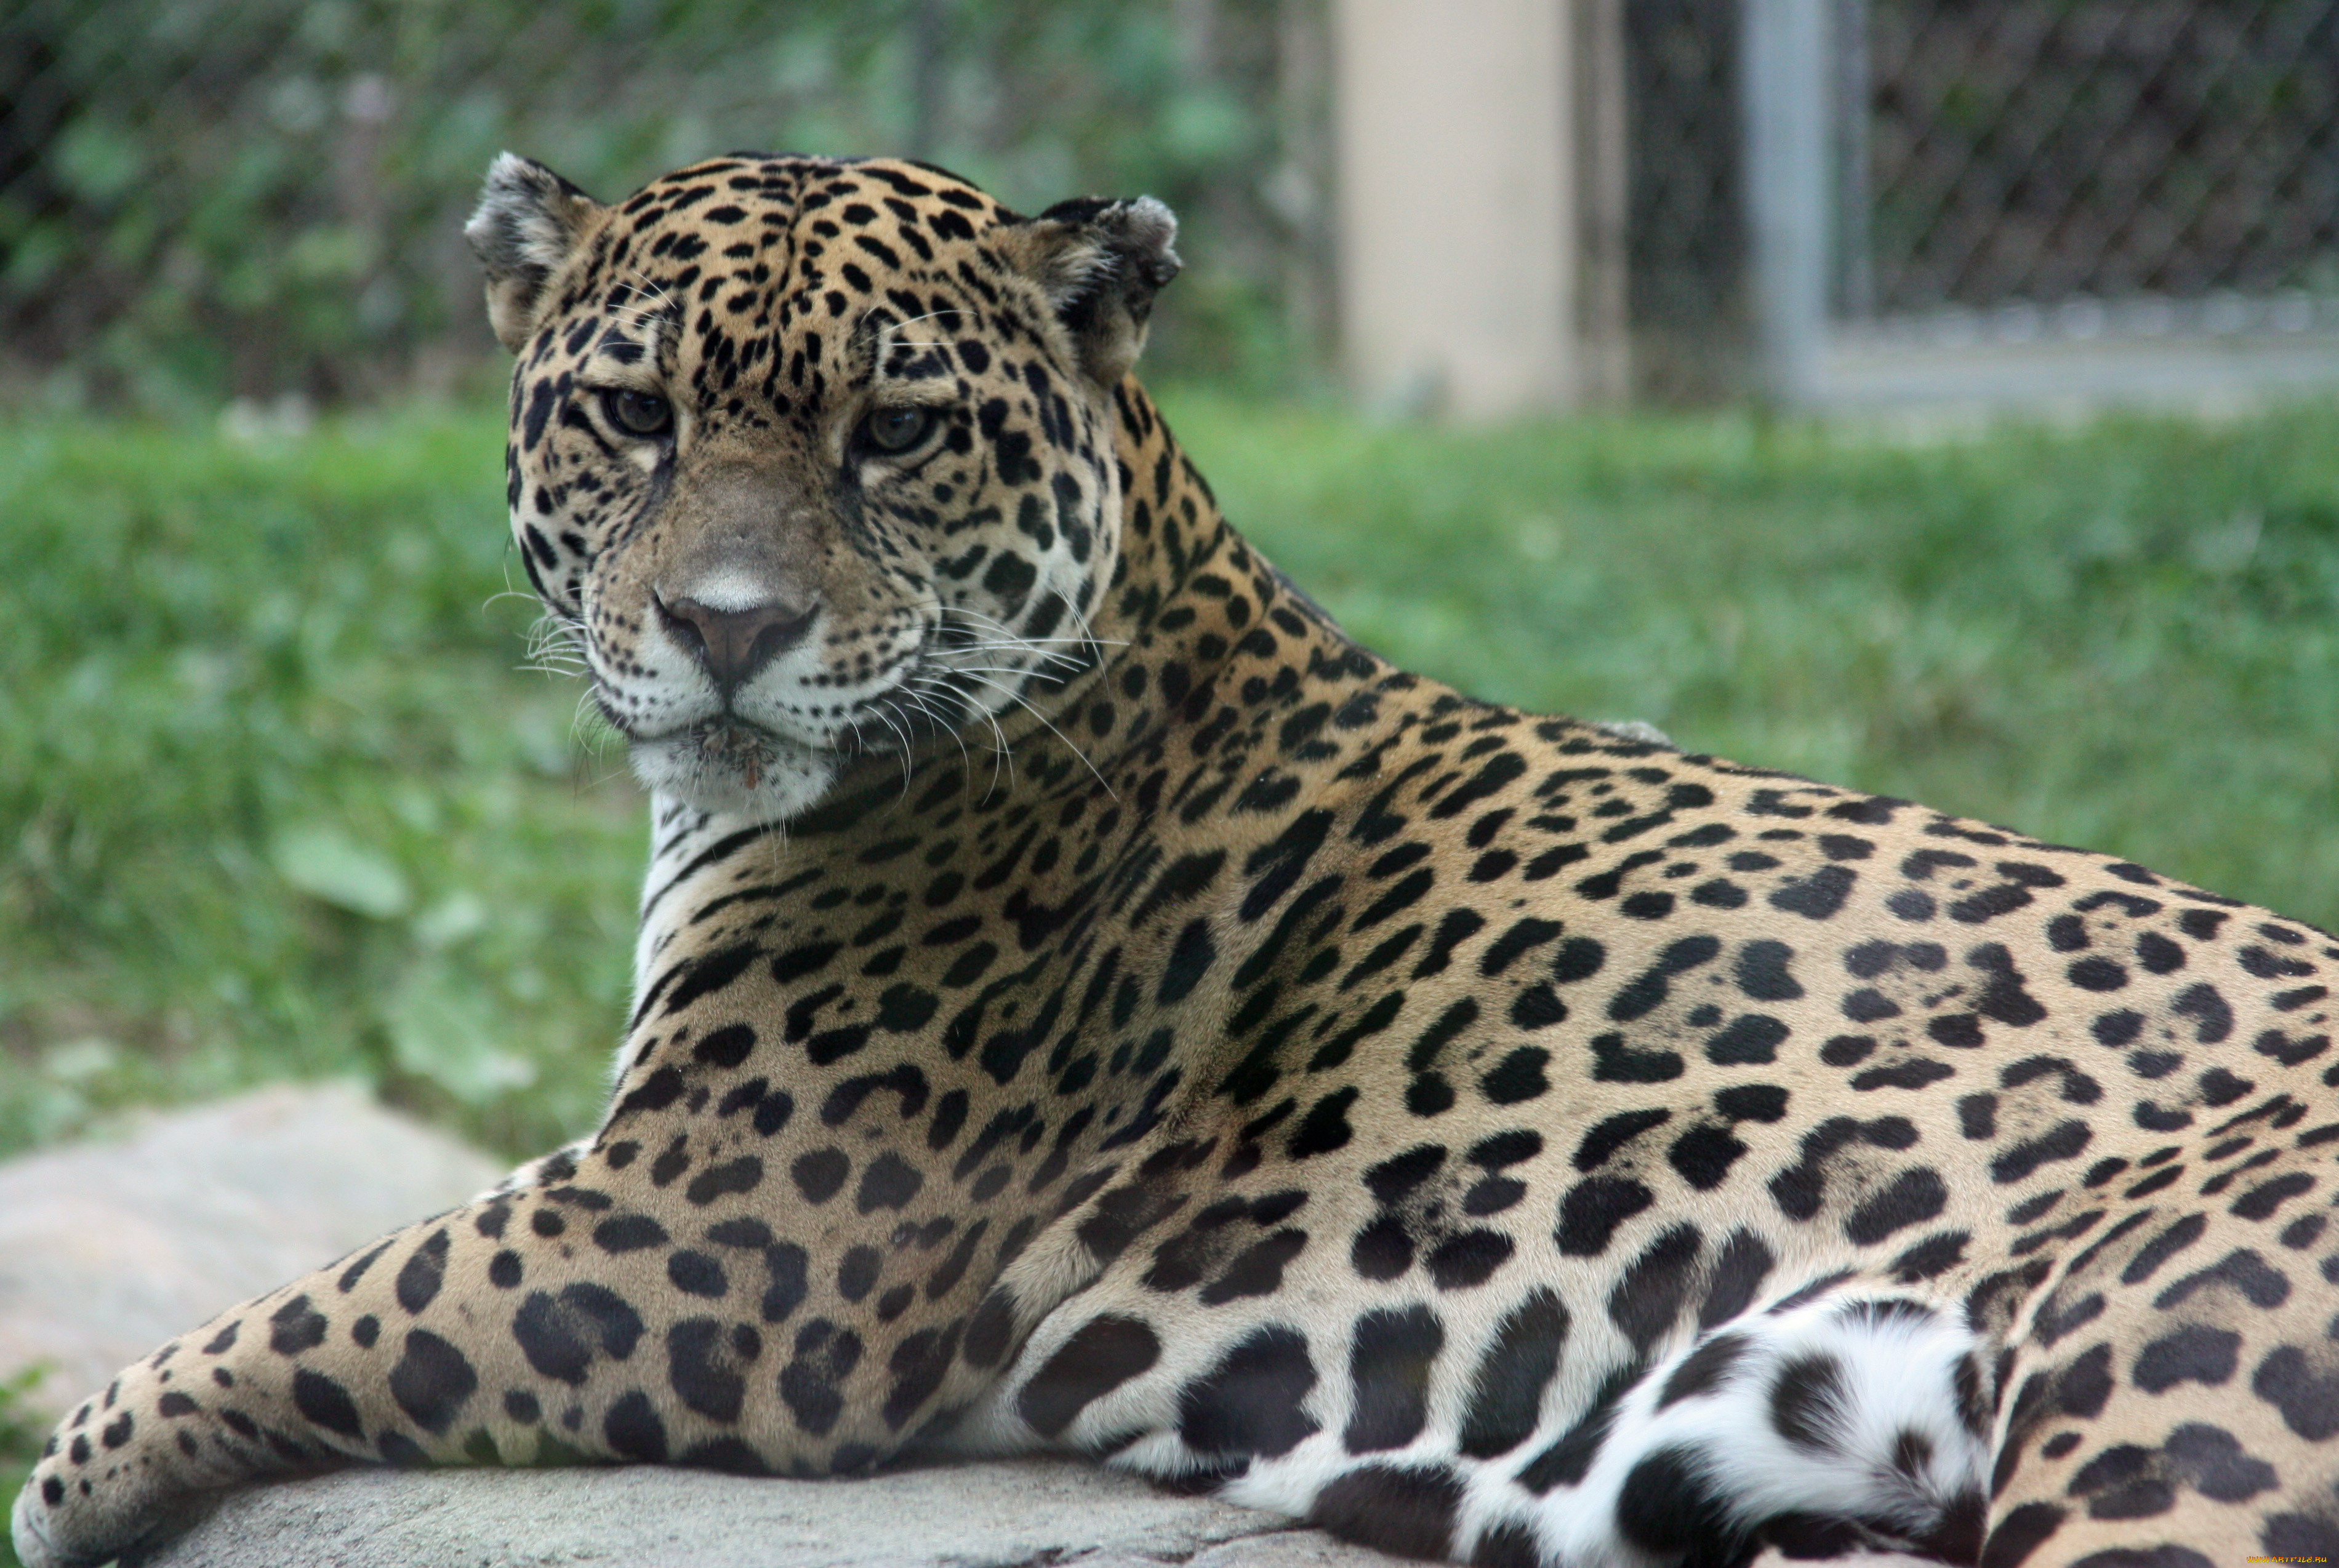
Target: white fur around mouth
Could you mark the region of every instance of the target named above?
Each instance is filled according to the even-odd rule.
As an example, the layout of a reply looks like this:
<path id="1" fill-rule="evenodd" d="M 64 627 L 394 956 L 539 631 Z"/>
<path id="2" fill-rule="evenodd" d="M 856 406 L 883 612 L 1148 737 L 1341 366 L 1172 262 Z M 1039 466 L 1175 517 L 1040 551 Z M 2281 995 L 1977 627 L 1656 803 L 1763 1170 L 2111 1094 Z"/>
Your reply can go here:
<path id="1" fill-rule="evenodd" d="M 711 814 L 743 815 L 761 821 L 782 821 L 814 805 L 833 784 L 843 761 L 835 753 L 805 745 L 737 721 L 724 721 L 632 743 L 628 755 L 634 773 L 651 792 L 677 798 Z"/>

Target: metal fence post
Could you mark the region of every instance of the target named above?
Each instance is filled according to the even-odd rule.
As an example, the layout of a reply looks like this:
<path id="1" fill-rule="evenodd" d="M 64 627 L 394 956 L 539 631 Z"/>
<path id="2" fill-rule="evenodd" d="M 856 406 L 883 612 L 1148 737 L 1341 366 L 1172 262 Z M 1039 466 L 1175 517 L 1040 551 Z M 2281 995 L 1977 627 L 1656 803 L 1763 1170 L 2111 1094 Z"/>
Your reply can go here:
<path id="1" fill-rule="evenodd" d="M 1578 269 L 1578 394 L 1589 400 L 1623 402 L 1632 392 L 1630 290 L 1631 133 L 1623 0 L 1573 0 L 1572 83 Z"/>
<path id="2" fill-rule="evenodd" d="M 1836 0 L 1835 30 L 1831 40 L 1833 98 L 1831 116 L 1837 132 L 1832 149 L 1836 164 L 1835 200 L 1829 242 L 1835 254 L 1834 280 L 1838 321 L 1864 321 L 1874 314 L 1870 218 L 1871 202 L 1870 124 L 1871 111 L 1869 11 L 1872 0 Z"/>
<path id="3" fill-rule="evenodd" d="M 1826 335 L 1831 265 L 1829 153 L 1832 74 L 1828 68 L 1829 0 L 1741 0 L 1740 16 L 1746 212 L 1752 251 L 1752 287 L 1761 390 L 1784 402 L 1808 401 L 1817 391 Z"/>

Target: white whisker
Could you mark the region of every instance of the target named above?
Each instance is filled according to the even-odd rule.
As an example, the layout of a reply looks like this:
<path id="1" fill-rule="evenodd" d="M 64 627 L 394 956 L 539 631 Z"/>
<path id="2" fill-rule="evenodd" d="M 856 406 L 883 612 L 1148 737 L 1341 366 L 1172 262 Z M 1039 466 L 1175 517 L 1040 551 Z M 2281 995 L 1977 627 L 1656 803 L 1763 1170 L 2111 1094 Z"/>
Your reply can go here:
<path id="1" fill-rule="evenodd" d="M 972 677 L 980 684 L 992 687 L 1023 708 L 1072 753 L 1107 791 L 1109 796 L 1116 800 L 1118 796 L 1110 783 L 1086 754 L 1057 728 L 1038 707 L 1010 688 L 979 676 Z"/>

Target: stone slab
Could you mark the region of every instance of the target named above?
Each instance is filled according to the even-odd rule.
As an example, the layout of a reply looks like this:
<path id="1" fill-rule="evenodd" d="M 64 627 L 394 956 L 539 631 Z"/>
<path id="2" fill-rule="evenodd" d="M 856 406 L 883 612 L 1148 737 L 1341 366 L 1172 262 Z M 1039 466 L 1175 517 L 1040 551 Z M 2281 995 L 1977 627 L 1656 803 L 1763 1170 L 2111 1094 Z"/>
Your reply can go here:
<path id="1" fill-rule="evenodd" d="M 1295 1527 L 1284 1518 L 1210 1500 L 1171 1495 L 1130 1477 L 1061 1459 L 933 1467 L 852 1481 L 769 1481 L 652 1467 L 524 1471 L 358 1471 L 237 1490 L 179 1538 L 135 1560 L 142 1568 L 529 1568 L 605 1563 L 637 1568 L 1395 1568 L 1397 1560 Z"/>
<path id="2" fill-rule="evenodd" d="M 356 1085 L 332 1084 L 273 1088 L 191 1109 L 140 1116 L 114 1133 L 0 1164 L 0 1377 L 37 1362 L 51 1369 L 25 1402 L 43 1415 L 57 1415 L 155 1346 L 239 1301 L 327 1263 L 379 1235 L 469 1198 L 504 1174 L 496 1161 L 432 1129 L 378 1106 Z"/>

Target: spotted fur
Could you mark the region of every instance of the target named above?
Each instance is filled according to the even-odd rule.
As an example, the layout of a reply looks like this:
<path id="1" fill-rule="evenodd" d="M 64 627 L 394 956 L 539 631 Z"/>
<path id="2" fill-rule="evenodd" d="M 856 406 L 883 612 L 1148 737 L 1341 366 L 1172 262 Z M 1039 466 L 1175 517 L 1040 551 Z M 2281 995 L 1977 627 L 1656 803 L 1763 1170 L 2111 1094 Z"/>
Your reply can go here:
<path id="1" fill-rule="evenodd" d="M 64 1422 L 16 1506 L 17 1546 L 36 1568 L 108 1558 L 210 1488 L 320 1464 L 637 1460 L 812 1476 L 926 1455 L 1057 1449 L 1303 1517 L 1393 1551 L 1490 1564 L 1737 1564 L 1759 1553 L 2163 1568 L 2334 1552 L 2339 1425 L 2331 936 L 2096 853 L 1457 695 L 1357 648 L 1229 528 L 1130 371 L 1153 296 L 1176 272 L 1171 219 L 1156 202 L 1075 202 L 1030 219 L 923 165 L 738 156 L 690 167 L 605 208 L 533 163 L 500 160 L 473 228 L 498 332 L 516 354 L 508 495 L 522 559 L 657 796 L 631 1017 L 602 1127 L 489 1194 L 225 1314 L 140 1362 Z"/>

